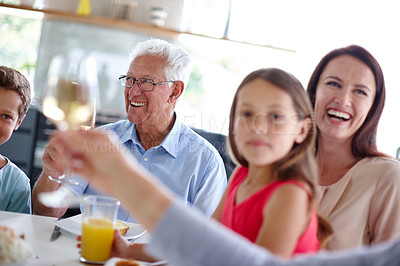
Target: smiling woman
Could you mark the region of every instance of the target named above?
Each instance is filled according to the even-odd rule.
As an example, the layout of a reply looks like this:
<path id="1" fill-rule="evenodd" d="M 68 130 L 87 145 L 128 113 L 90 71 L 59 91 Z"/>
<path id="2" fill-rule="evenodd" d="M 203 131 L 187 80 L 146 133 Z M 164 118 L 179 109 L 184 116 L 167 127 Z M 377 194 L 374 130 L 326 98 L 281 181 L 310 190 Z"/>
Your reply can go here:
<path id="1" fill-rule="evenodd" d="M 319 135 L 320 139 L 328 137 L 331 141 L 342 138 L 349 139 L 354 135 L 364 122 L 374 101 L 376 93 L 376 88 L 374 75 L 371 69 L 364 63 L 360 60 L 352 56 L 345 55 L 334 58 L 330 61 L 322 73 L 319 79 L 315 96 L 315 104 L 314 109 L 320 134 Z"/>
<path id="2" fill-rule="evenodd" d="M 334 233 L 333 237 L 329 242 L 327 248 L 331 250 L 350 248 L 378 243 L 396 236 L 400 228 L 400 162 L 378 151 L 376 143 L 376 132 L 385 101 L 385 84 L 381 67 L 375 58 L 366 50 L 359 46 L 352 45 L 346 47 L 333 50 L 323 57 L 312 74 L 307 90 L 314 107 L 318 132 L 318 137 L 316 153 L 320 171 L 319 184 L 319 201 L 322 213 L 332 225 Z"/>

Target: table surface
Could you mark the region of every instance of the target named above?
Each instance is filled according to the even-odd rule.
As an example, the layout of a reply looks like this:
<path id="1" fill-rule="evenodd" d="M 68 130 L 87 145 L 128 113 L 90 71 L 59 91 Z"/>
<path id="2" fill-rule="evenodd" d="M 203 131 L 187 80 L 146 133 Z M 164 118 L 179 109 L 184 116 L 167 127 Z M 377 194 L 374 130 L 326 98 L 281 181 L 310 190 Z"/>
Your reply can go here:
<path id="1" fill-rule="evenodd" d="M 0 225 L 6 225 L 12 227 L 17 235 L 24 235 L 24 239 L 31 247 L 33 251 L 33 256 L 23 263 L 17 265 L 42 266 L 63 266 L 88 265 L 79 261 L 80 251 L 76 246 L 77 244 L 76 235 L 62 229 L 61 230 L 61 236 L 54 241 L 50 241 L 50 240 L 57 218 L 51 217 L 18 213 L 12 212 L 0 211 Z M 135 241 L 137 243 L 148 243 L 150 240 L 150 235 L 147 233 Z M 149 263 L 145 265 L 155 265 L 172 266 L 164 262 Z"/>
<path id="2" fill-rule="evenodd" d="M 50 241 L 50 240 L 57 218 L 51 217 L 18 213 L 12 212 L 0 211 L 0 224 L 12 227 L 17 235 L 24 235 L 24 241 L 30 245 L 33 251 L 33 256 L 22 264 L 23 265 L 36 266 L 62 266 L 87 265 L 79 261 L 80 251 L 76 246 L 77 244 L 76 235 L 62 229 L 61 230 L 61 236 L 54 241 Z M 147 233 L 135 241 L 137 243 L 148 243 L 150 240 L 150 235 Z M 163 263 L 149 263 L 146 265 L 170 265 Z"/>
<path id="3" fill-rule="evenodd" d="M 10 212 L 0 211 L 0 224 L 12 227 L 17 235 L 23 234 L 25 240 L 31 247 L 34 253 L 32 257 L 23 264 L 25 265 L 56 266 L 71 265 L 69 266 L 80 265 L 86 265 L 79 262 L 79 250 L 76 246 L 77 242 L 76 235 L 63 230 L 61 235 L 56 241 L 49 241 L 54 228 L 57 218 L 34 215 L 25 214 Z"/>

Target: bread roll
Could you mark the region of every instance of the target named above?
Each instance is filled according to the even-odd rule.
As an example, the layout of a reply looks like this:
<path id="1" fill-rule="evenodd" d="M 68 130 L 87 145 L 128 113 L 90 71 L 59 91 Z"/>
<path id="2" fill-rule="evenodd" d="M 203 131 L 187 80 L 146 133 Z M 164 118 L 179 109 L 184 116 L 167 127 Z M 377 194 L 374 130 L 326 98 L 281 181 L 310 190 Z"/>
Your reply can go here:
<path id="1" fill-rule="evenodd" d="M 116 266 L 140 266 L 139 262 L 138 264 L 134 259 L 121 259 L 123 260 L 119 260 L 116 264 Z"/>
<path id="2" fill-rule="evenodd" d="M 130 227 L 126 224 L 123 222 L 119 220 L 116 220 L 115 226 L 116 230 L 117 228 L 123 236 L 126 236 L 127 232 L 128 231 Z"/>
<path id="3" fill-rule="evenodd" d="M 6 265 L 14 263 L 20 263 L 24 261 L 33 255 L 33 252 L 30 246 L 20 237 L 15 234 L 14 229 L 5 225 L 0 225 L 0 265 Z"/>

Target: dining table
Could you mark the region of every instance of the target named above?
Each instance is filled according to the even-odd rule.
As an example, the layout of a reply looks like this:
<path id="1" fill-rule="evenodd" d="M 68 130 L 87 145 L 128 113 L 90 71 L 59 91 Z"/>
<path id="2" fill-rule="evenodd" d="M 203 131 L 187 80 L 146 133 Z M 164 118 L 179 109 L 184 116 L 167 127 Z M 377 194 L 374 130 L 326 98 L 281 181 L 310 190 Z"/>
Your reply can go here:
<path id="1" fill-rule="evenodd" d="M 54 229 L 57 218 L 44 216 L 34 215 L 12 212 L 0 211 L 0 224 L 12 227 L 17 235 L 22 235 L 25 242 L 30 245 L 33 251 L 33 255 L 29 259 L 18 265 L 63 266 L 86 265 L 79 261 L 80 255 L 79 250 L 76 246 L 77 244 L 76 235 L 67 231 L 61 230 L 61 234 L 57 239 L 52 241 L 50 240 Z"/>
<path id="2" fill-rule="evenodd" d="M 4 211 L 0 211 L 0 225 L 5 225 L 14 229 L 16 235 L 23 236 L 24 241 L 32 248 L 33 254 L 31 257 L 22 263 L 16 265 L 61 266 L 87 265 L 79 261 L 80 255 L 79 250 L 76 246 L 78 242 L 76 239 L 77 235 L 67 230 L 59 229 L 60 235 L 51 241 L 56 222 L 59 219 L 52 217 Z M 147 243 L 150 239 L 150 235 L 145 232 L 138 238 L 133 241 L 137 243 Z M 160 262 L 158 263 L 147 263 L 142 265 L 169 265 L 165 262 Z"/>

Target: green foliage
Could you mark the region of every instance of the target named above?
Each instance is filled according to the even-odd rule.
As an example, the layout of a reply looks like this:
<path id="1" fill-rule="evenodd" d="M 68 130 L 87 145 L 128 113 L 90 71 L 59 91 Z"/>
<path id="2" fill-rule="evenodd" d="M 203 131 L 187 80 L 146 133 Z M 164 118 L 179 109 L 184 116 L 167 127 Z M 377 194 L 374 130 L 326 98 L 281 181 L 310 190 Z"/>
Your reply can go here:
<path id="1" fill-rule="evenodd" d="M 19 5 L 19 0 L 3 0 L 2 2 L 5 4 L 15 5 Z"/>
<path id="2" fill-rule="evenodd" d="M 11 15 L 0 14 L 0 34 L 1 38 L 0 47 L 0 64 L 3 65 L 14 68 L 29 76 L 32 76 L 36 67 L 37 53 L 41 29 L 41 20 Z"/>
<path id="3" fill-rule="evenodd" d="M 202 77 L 203 75 L 200 70 L 196 67 L 194 67 L 191 72 L 187 88 L 187 90 L 194 91 L 203 91 Z"/>
<path id="4" fill-rule="evenodd" d="M 190 76 L 188 84 L 185 90 L 185 101 L 186 103 L 190 103 L 191 106 L 197 108 L 201 107 L 201 103 L 203 102 L 204 94 L 204 85 L 202 81 L 203 75 L 203 73 L 195 66 L 192 70 Z"/>

